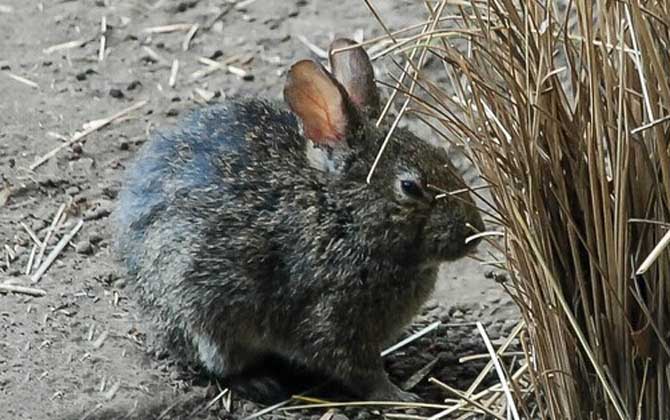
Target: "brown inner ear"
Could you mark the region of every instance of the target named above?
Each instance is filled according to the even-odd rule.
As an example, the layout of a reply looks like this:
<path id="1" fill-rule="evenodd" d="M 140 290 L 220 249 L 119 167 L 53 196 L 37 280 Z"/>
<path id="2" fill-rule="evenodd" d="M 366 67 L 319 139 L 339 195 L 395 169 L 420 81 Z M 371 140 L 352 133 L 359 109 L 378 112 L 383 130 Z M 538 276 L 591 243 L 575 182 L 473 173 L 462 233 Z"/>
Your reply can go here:
<path id="1" fill-rule="evenodd" d="M 291 67 L 284 90 L 284 97 L 292 111 L 299 117 L 303 124 L 304 134 L 307 138 L 316 143 L 331 143 L 344 141 L 349 130 L 350 118 L 347 107 L 347 99 L 342 88 L 325 70 L 322 66 L 310 60 L 302 60 Z"/>
<path id="2" fill-rule="evenodd" d="M 357 44 L 353 41 L 345 38 L 341 38 L 332 42 L 329 53 L 331 68 L 334 76 L 345 88 L 351 100 L 360 112 L 364 112 L 370 117 L 375 117 L 379 114 L 380 102 L 379 94 L 374 79 L 374 70 L 367 54 L 362 47 L 358 47 L 335 53 L 332 51 Z"/>

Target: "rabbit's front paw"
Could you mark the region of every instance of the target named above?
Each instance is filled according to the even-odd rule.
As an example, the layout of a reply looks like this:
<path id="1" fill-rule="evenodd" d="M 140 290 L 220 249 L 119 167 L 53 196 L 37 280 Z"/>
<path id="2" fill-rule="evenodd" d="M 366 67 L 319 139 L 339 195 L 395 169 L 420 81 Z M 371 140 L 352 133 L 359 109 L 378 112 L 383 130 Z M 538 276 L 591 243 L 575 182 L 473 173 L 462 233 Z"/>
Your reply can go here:
<path id="1" fill-rule="evenodd" d="M 374 392 L 370 395 L 370 400 L 388 401 L 409 402 L 415 402 L 420 401 L 420 397 L 413 393 L 401 390 L 400 388 L 396 386 L 391 383 L 378 390 Z"/>
<path id="2" fill-rule="evenodd" d="M 375 372 L 369 372 L 366 378 L 368 380 L 367 387 L 367 392 L 361 393 L 366 396 L 368 400 L 387 401 L 412 402 L 418 401 L 420 400 L 418 396 L 410 392 L 404 391 L 390 381 L 388 377 L 384 371 L 381 369 Z M 361 384 L 362 380 L 357 383 Z"/>
<path id="3" fill-rule="evenodd" d="M 411 392 L 404 391 L 402 390 L 398 390 L 399 392 L 397 393 L 398 401 L 409 402 L 417 402 L 421 401 L 421 399 L 418 395 Z"/>

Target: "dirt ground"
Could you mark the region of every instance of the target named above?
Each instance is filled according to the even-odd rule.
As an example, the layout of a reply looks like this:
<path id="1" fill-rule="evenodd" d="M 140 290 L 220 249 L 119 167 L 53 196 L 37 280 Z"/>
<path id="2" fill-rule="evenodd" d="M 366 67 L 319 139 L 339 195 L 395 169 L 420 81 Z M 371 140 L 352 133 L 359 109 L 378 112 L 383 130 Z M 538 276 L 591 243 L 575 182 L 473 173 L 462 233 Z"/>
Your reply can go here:
<path id="1" fill-rule="evenodd" d="M 200 398 L 206 392 L 203 381 L 148 349 L 144 339 L 149 328 L 135 306 L 132 287 L 127 287 L 110 249 L 109 213 L 113 210 L 123 171 L 150 131 L 175 124 L 180 116 L 214 96 L 213 101 L 237 94 L 279 98 L 286 69 L 296 59 L 313 56 L 301 37 L 324 49 L 334 36 L 362 34 L 367 38 L 382 33 L 362 0 L 241 1 L 236 4 L 222 0 L 149 1 L 131 0 L 80 0 L 34 1 L 0 0 L 0 283 L 43 289 L 45 296 L 0 292 L 0 420 L 27 419 L 80 418 L 95 407 L 127 409 L 152 401 Z M 434 298 L 411 330 L 415 330 L 435 320 L 443 321 L 439 329 L 389 357 L 388 369 L 395 381 L 401 384 L 428 363 L 434 363 L 426 373 L 456 387 L 469 385 L 481 368 L 481 362 L 459 364 L 458 357 L 485 351 L 472 321 L 482 321 L 495 342 L 515 325 L 516 312 L 495 282 L 483 276 L 487 269 L 470 258 L 444 267 Z M 379 11 L 392 29 L 420 20 L 424 11 L 413 1 L 377 2 Z M 30 165 L 90 123 L 117 113 L 143 100 L 145 104 L 62 149 L 32 171 Z M 232 414 L 217 402 L 205 415 L 215 418 L 239 418 L 262 408 L 232 395 Z M 84 224 L 36 284 L 30 279 L 63 237 L 75 229 L 80 219 Z M 192 81 L 191 74 L 207 67 L 198 61 L 199 56 L 222 62 L 229 60 L 246 75 L 219 70 Z M 413 389 L 430 402 L 439 402 L 449 395 L 424 379 Z M 338 410 L 332 418 L 384 418 L 382 411 Z M 277 414 L 265 418 L 320 418 L 325 409 Z M 100 61 L 101 20 L 106 19 L 104 60 Z M 187 23 L 169 32 L 151 32 L 150 27 Z M 185 52 L 183 46 L 193 23 L 200 25 Z M 180 63 L 173 88 L 169 82 L 174 59 Z M 65 210 L 54 230 L 50 227 L 62 204 Z M 46 241 L 44 256 L 39 258 L 41 241 Z M 29 276 L 25 273 L 30 260 L 34 266 Z M 424 128 L 415 126 L 424 136 L 431 133 Z"/>

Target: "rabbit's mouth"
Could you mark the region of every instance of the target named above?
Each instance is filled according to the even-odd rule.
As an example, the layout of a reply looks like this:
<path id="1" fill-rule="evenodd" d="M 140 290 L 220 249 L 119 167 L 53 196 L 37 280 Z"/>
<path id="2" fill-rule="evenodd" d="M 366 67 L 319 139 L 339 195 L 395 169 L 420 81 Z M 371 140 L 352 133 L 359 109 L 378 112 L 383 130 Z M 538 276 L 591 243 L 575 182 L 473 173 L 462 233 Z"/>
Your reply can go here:
<path id="1" fill-rule="evenodd" d="M 427 260 L 433 260 L 437 264 L 444 262 L 457 260 L 470 254 L 475 250 L 480 240 L 479 238 L 469 239 L 475 232 L 464 223 L 457 226 L 453 226 L 445 233 L 434 235 L 429 230 L 423 243 L 423 254 Z M 430 229 L 429 225 L 426 229 Z"/>

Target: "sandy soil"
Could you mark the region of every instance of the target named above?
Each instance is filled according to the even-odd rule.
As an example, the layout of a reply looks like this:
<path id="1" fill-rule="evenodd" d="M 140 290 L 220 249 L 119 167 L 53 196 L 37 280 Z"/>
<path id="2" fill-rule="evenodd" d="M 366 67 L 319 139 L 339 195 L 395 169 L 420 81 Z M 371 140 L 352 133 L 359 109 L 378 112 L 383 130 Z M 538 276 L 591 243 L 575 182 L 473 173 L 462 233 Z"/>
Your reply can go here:
<path id="1" fill-rule="evenodd" d="M 35 287 L 47 293 L 39 297 L 13 293 L 0 294 L 0 419 L 26 419 L 79 418 L 95 407 L 125 410 L 152 401 L 184 401 L 182 412 L 187 412 L 190 401 L 204 399 L 206 381 L 149 350 L 144 342 L 148 326 L 135 306 L 132 287 L 127 287 L 111 252 L 109 219 L 126 165 L 153 129 L 173 125 L 183 113 L 205 102 L 202 94 L 215 93 L 215 100 L 236 94 L 278 97 L 288 64 L 312 54 L 300 39 L 300 35 L 324 49 L 335 34 L 350 36 L 361 29 L 366 37 L 382 33 L 361 0 L 314 0 L 241 2 L 243 7 L 221 0 L 152 1 L 124 0 L 0 1 L 0 8 L 0 247 L 0 283 Z M 473 260 L 463 260 L 444 267 L 434 299 L 411 329 L 416 330 L 435 320 L 444 321 L 439 329 L 389 357 L 388 372 L 401 384 L 428 363 L 434 364 L 425 373 L 455 386 L 467 386 L 477 374 L 482 362 L 459 364 L 458 357 L 484 351 L 472 321 L 483 321 L 494 340 L 514 326 L 515 310 L 498 286 L 484 276 L 485 269 Z M 25 271 L 34 249 L 38 261 L 39 249 L 29 232 L 40 242 L 49 236 L 42 263 L 60 240 L 82 220 L 84 225 L 35 285 Z M 37 158 L 62 145 L 63 140 L 84 129 L 84 124 L 116 114 L 142 100 L 146 104 L 64 148 L 34 170 L 29 169 Z M 392 28 L 419 21 L 424 12 L 410 0 L 379 3 L 379 11 Z M 246 77 L 219 70 L 192 82 L 189 75 L 206 67 L 198 62 L 198 56 L 221 61 L 238 57 L 234 65 L 249 72 Z M 197 418 L 237 418 L 261 408 L 232 395 L 232 414 L 218 403 Z M 169 33 L 150 33 L 147 28 L 177 23 L 200 24 L 186 52 L 182 47 L 190 25 Z M 448 395 L 424 378 L 413 390 L 433 403 Z M 378 417 L 380 411 L 338 410 L 333 419 Z M 275 418 L 320 418 L 324 409 L 277 414 Z M 107 22 L 105 57 L 99 62 L 102 17 Z M 175 86 L 169 87 L 170 69 L 174 59 L 180 61 Z M 51 235 L 50 226 L 61 205 L 65 205 L 64 215 Z M 66 49 L 57 45 L 76 40 L 77 44 Z M 431 132 L 416 126 L 424 136 Z"/>

